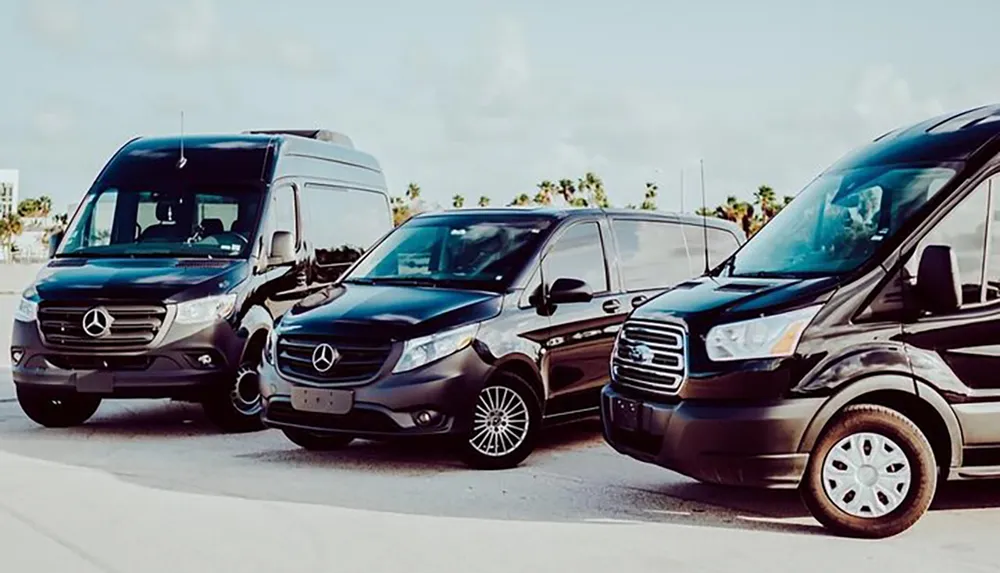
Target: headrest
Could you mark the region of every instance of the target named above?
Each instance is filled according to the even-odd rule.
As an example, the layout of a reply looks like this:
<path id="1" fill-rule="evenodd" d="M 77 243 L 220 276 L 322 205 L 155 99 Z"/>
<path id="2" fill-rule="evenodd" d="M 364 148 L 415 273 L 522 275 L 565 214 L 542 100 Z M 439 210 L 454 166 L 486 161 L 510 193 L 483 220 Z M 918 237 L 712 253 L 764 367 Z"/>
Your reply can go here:
<path id="1" fill-rule="evenodd" d="M 164 222 L 173 221 L 173 209 L 174 205 L 170 202 L 158 202 L 156 206 L 156 217 L 159 222 Z"/>
<path id="2" fill-rule="evenodd" d="M 224 233 L 224 225 L 220 218 L 207 218 L 202 220 L 201 227 L 205 235 L 212 235 Z"/>

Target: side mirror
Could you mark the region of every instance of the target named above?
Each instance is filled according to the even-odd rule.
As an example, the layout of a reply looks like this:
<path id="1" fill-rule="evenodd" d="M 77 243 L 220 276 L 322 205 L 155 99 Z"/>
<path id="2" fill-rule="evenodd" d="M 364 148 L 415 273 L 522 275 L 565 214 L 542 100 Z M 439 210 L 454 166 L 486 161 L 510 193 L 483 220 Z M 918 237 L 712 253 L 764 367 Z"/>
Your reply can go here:
<path id="1" fill-rule="evenodd" d="M 934 313 L 945 313 L 955 311 L 960 307 L 962 300 L 962 290 L 959 278 L 959 272 L 956 258 L 950 246 L 940 245 L 929 245 L 924 250 L 919 261 L 916 288 L 923 308 Z"/>
<path id="2" fill-rule="evenodd" d="M 268 261 L 268 267 L 281 266 L 290 264 L 295 261 L 295 247 L 293 233 L 286 231 L 275 231 L 272 237 Z"/>
<path id="3" fill-rule="evenodd" d="M 591 288 L 584 280 L 569 278 L 558 278 L 549 290 L 548 296 L 549 302 L 554 304 L 575 303 L 581 303 L 590 302 L 593 298 L 593 293 Z"/>
<path id="4" fill-rule="evenodd" d="M 60 230 L 59 231 L 55 231 L 49 235 L 48 242 L 48 256 L 50 259 L 53 258 L 60 244 L 64 237 L 64 231 Z"/>

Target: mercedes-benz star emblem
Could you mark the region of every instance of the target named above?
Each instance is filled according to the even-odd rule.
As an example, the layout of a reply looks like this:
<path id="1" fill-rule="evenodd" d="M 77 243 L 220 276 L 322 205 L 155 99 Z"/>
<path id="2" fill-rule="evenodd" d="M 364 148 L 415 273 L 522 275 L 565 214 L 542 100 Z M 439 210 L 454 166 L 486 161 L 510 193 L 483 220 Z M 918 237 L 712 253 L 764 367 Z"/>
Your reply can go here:
<path id="1" fill-rule="evenodd" d="M 82 321 L 82 326 L 85 333 L 93 338 L 100 338 L 109 334 L 113 319 L 106 309 L 99 307 L 88 310 L 84 315 Z"/>
<path id="2" fill-rule="evenodd" d="M 315 370 L 320 373 L 324 373 L 330 370 L 340 358 L 339 352 L 330 345 L 326 343 L 322 343 L 315 348 L 312 354 L 312 364 Z"/>
<path id="3" fill-rule="evenodd" d="M 652 349 L 642 343 L 629 348 L 630 359 L 641 364 L 649 364 L 653 362 L 654 358 L 654 353 Z"/>

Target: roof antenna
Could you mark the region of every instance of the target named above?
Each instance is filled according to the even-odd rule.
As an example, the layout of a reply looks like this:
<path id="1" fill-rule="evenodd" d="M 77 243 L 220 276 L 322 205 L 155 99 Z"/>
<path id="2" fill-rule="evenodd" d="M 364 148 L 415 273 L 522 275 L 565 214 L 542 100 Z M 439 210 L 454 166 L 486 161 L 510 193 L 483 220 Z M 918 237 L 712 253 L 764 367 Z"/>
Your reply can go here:
<path id="1" fill-rule="evenodd" d="M 704 168 L 704 161 L 700 159 L 701 181 L 702 207 L 703 230 L 704 248 L 704 260 L 705 266 L 704 271 L 707 275 L 710 269 L 709 264 L 709 253 L 707 217 L 707 203 L 705 191 Z"/>
<path id="2" fill-rule="evenodd" d="M 183 169 L 186 164 L 187 164 L 187 160 L 184 154 L 184 114 L 183 109 L 180 113 L 180 156 L 176 165 L 176 169 Z"/>

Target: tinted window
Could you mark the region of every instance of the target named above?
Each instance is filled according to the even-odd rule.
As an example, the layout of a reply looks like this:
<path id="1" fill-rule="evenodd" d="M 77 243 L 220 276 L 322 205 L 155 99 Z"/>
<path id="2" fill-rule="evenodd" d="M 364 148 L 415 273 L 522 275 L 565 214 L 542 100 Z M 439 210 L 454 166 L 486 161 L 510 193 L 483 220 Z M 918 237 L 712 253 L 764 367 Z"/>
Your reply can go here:
<path id="1" fill-rule="evenodd" d="M 612 219 L 612 226 L 619 252 L 621 268 L 625 289 L 629 291 L 658 288 L 663 288 L 682 281 L 692 276 L 690 263 L 684 235 L 680 225 L 674 223 L 621 219 Z"/>
<path id="2" fill-rule="evenodd" d="M 956 260 L 958 273 L 963 292 L 963 304 L 982 303 L 983 268 L 986 240 L 986 215 L 991 194 L 996 186 L 994 178 L 981 185 L 946 215 L 921 241 L 913 256 L 907 262 L 906 269 L 911 277 L 916 277 L 923 248 L 929 245 L 946 245 L 951 247 Z M 992 250 L 1000 247 L 1000 241 L 997 237 L 1000 208 L 995 194 L 993 200 L 993 213 L 994 223 L 991 228 L 991 264 L 987 272 L 989 282 L 986 301 L 998 299 L 998 280 L 1000 276 L 1000 259 Z"/>
<path id="3" fill-rule="evenodd" d="M 713 268 L 722 262 L 737 249 L 739 245 L 736 238 L 729 232 L 710 227 L 707 230 L 709 261 L 709 267 Z M 690 276 L 698 276 L 704 272 L 705 262 L 705 229 L 700 226 L 687 224 L 683 226 L 691 261 Z"/>
<path id="4" fill-rule="evenodd" d="M 595 222 L 573 224 L 557 241 L 548 252 L 545 259 L 544 273 L 546 284 L 551 285 L 559 278 L 574 278 L 586 281 L 595 293 L 609 291 L 606 270 L 606 266 L 599 226 Z"/>
<path id="5" fill-rule="evenodd" d="M 472 216 L 416 218 L 397 228 L 362 260 L 345 280 L 390 284 L 416 281 L 447 286 L 482 288 L 498 288 L 508 284 L 521 271 L 528 260 L 536 250 L 552 221 L 546 220 L 478 219 Z"/>
<path id="6" fill-rule="evenodd" d="M 824 173 L 811 182 L 795 199 L 749 240 L 735 259 L 732 274 L 738 276 L 798 275 L 805 276 L 838 274 L 852 271 L 864 263 L 913 216 L 921 212 L 923 207 L 957 173 L 953 168 L 898 165 L 868 165 Z"/>
<path id="7" fill-rule="evenodd" d="M 300 200 L 303 228 L 310 246 L 314 248 L 317 263 L 321 265 L 349 264 L 392 228 L 392 218 L 386 197 L 380 193 L 307 183 L 300 192 Z"/>
<path id="8" fill-rule="evenodd" d="M 158 185 L 101 189 L 88 194 L 78 216 L 71 223 L 57 256 L 145 256 L 239 256 L 247 251 L 250 237 L 256 227 L 261 196 L 260 190 L 254 187 L 207 185 L 190 188 L 160 181 Z M 247 222 L 243 227 L 237 222 L 241 220 Z"/>

